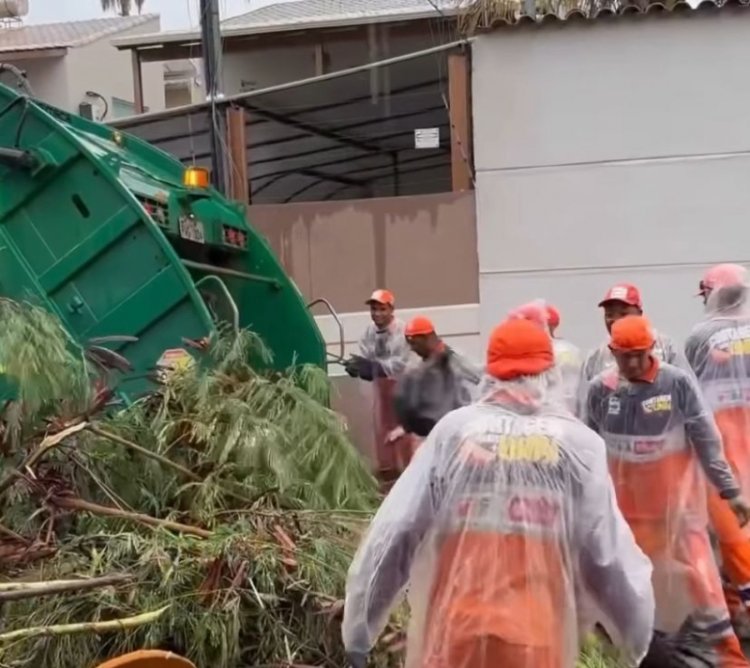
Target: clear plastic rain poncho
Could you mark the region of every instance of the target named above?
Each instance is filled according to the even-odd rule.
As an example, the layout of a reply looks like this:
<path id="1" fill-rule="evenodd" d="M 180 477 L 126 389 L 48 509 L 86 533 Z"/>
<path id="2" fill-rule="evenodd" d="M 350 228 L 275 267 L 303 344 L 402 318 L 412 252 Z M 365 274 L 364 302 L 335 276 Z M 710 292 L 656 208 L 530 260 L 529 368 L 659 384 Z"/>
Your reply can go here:
<path id="1" fill-rule="evenodd" d="M 552 339 L 556 365 L 559 370 L 559 378 L 560 384 L 557 389 L 565 405 L 572 413 L 576 413 L 578 409 L 579 395 L 578 389 L 581 376 L 582 358 L 580 350 L 572 343 L 564 339 L 552 336 L 549 325 L 547 302 L 541 298 L 528 303 L 511 310 L 508 315 L 509 318 L 521 318 L 529 320 L 541 327 Z"/>
<path id="2" fill-rule="evenodd" d="M 563 396 L 566 406 L 572 413 L 576 412 L 578 403 L 580 375 L 583 361 L 580 349 L 570 342 L 564 339 L 558 338 L 553 338 L 553 345 L 556 363 L 560 370 Z"/>
<path id="3" fill-rule="evenodd" d="M 697 377 L 706 401 L 713 414 L 723 440 L 725 454 L 737 477 L 746 496 L 750 493 L 750 314 L 746 270 L 735 265 L 721 265 L 708 272 L 709 279 L 718 270 L 719 285 L 707 293 L 705 319 L 695 327 L 686 342 L 686 355 Z M 723 570 L 738 590 L 739 596 L 745 607 L 750 606 L 750 529 L 741 529 L 723 502 L 714 495 L 708 499 L 712 525 L 718 540 Z"/>
<path id="4" fill-rule="evenodd" d="M 404 467 L 411 454 L 411 440 L 409 436 L 404 436 L 393 441 L 389 440 L 389 433 L 399 426 L 394 407 L 394 397 L 397 382 L 413 358 L 413 354 L 405 338 L 405 325 L 400 319 L 394 319 L 387 329 L 380 330 L 371 322 L 359 342 L 360 356 L 377 363 L 382 372 L 374 375 L 372 382 L 374 438 L 378 468 L 384 472 L 398 471 Z"/>
<path id="5" fill-rule="evenodd" d="M 619 506 L 639 545 L 652 561 L 654 568 L 653 581 L 656 599 L 656 629 L 673 633 L 692 614 L 700 619 L 707 644 L 720 643 L 732 630 L 707 530 L 706 488 L 707 482 L 728 497 L 737 494 L 737 483 L 723 455 L 721 440 L 709 409 L 703 400 L 693 375 L 681 369 L 660 363 L 644 381 L 631 382 L 621 377 L 616 369 L 604 372 L 591 383 L 587 399 L 585 418 L 590 427 L 599 433 L 606 443 L 610 470 Z"/>
<path id="6" fill-rule="evenodd" d="M 726 454 L 737 470 L 744 490 L 750 491 L 750 304 L 748 300 L 748 289 L 744 281 L 736 285 L 712 290 L 707 298 L 705 319 L 694 328 L 687 340 L 685 352 L 689 362 L 697 377 L 707 404 L 712 411 L 725 440 Z"/>
<path id="7" fill-rule="evenodd" d="M 408 585 L 410 616 L 406 668 L 573 668 L 579 652 L 580 631 L 596 618 L 636 665 L 649 646 L 654 610 L 650 562 L 637 547 L 617 506 L 601 439 L 573 417 L 549 394 L 549 373 L 512 382 L 485 382 L 483 400 L 448 414 L 435 427 L 380 508 L 352 564 L 347 583 L 343 636 L 348 654 L 361 657 L 369 652 Z M 584 620 L 583 611 L 596 611 Z"/>

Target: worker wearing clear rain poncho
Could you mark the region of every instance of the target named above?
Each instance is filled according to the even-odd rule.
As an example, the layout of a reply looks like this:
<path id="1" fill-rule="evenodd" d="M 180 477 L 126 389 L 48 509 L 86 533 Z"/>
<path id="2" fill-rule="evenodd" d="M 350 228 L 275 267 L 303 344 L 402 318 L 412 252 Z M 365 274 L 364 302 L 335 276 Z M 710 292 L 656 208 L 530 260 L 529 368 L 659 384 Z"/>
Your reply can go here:
<path id="1" fill-rule="evenodd" d="M 750 509 L 724 456 L 719 433 L 692 374 L 682 369 L 660 362 L 653 353 L 655 337 L 646 319 L 641 316 L 628 316 L 612 324 L 610 345 L 617 363 L 617 369 L 606 371 L 592 381 L 587 400 L 586 421 L 604 438 L 619 506 L 639 545 L 652 561 L 654 568 L 653 581 L 656 599 L 656 630 L 674 632 L 690 617 L 707 647 L 713 648 L 718 666 L 748 666 L 731 625 L 707 530 L 706 495 L 706 478 L 730 513 L 744 523 L 750 516 Z"/>
<path id="2" fill-rule="evenodd" d="M 372 321 L 359 341 L 359 354 L 352 355 L 345 363 L 345 370 L 351 376 L 372 384 L 374 439 L 378 473 L 384 481 L 390 480 L 404 469 L 411 456 L 412 448 L 412 438 L 406 434 L 393 438 L 388 437 L 399 425 L 394 409 L 394 395 L 397 382 L 409 364 L 412 355 L 404 334 L 405 324 L 395 316 L 395 297 L 391 291 L 380 289 L 375 291 L 367 301 Z"/>
<path id="3" fill-rule="evenodd" d="M 722 437 L 726 456 L 736 475 L 745 494 L 750 493 L 750 304 L 748 300 L 748 279 L 746 270 L 739 265 L 721 264 L 707 271 L 700 284 L 699 294 L 704 299 L 706 318 L 693 329 L 686 343 L 686 355 L 698 379 L 706 401 L 713 414 Z M 737 589 L 739 596 L 738 607 L 750 608 L 750 532 L 741 528 L 737 520 L 716 494 L 710 494 L 709 507 L 712 525 L 717 537 L 725 575 Z"/>
<path id="4" fill-rule="evenodd" d="M 582 361 L 580 350 L 573 343 L 556 335 L 561 319 L 559 311 L 552 305 L 547 303 L 543 300 L 536 300 L 516 308 L 509 313 L 508 318 L 520 318 L 529 320 L 537 324 L 550 334 L 552 340 L 556 366 L 559 370 L 564 402 L 571 412 L 576 413 L 578 409 L 579 393 L 578 389 L 580 380 Z"/>
<path id="5" fill-rule="evenodd" d="M 579 652 L 579 629 L 587 625 L 577 612 L 593 610 L 634 667 L 646 653 L 651 638 L 654 609 L 650 562 L 636 545 L 615 501 L 602 440 L 562 408 L 555 392 L 552 342 L 540 328 L 525 320 L 509 320 L 495 329 L 490 338 L 486 370 L 494 382 L 483 385 L 488 391 L 480 401 L 447 414 L 435 427 L 380 508 L 349 570 L 342 635 L 351 666 L 360 668 L 408 583 L 411 613 L 406 668 L 573 668 Z"/>
<path id="6" fill-rule="evenodd" d="M 614 323 L 620 319 L 632 315 L 643 315 L 643 303 L 640 291 L 634 284 L 622 283 L 610 288 L 599 305 L 603 312 L 605 326 L 609 334 Z M 579 415 L 584 409 L 584 404 L 588 391 L 589 384 L 593 379 L 606 370 L 615 368 L 615 360 L 609 347 L 608 339 L 587 355 L 581 368 L 581 374 L 579 386 Z M 655 341 L 652 354 L 659 360 L 688 370 L 689 366 L 677 345 L 667 336 L 654 330 Z"/>

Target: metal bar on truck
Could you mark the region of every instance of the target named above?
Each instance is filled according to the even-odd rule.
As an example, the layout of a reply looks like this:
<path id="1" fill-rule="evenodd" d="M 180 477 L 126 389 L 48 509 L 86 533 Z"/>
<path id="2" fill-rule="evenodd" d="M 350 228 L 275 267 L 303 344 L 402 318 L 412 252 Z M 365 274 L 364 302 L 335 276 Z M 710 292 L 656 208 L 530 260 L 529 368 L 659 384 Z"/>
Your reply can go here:
<path id="1" fill-rule="evenodd" d="M 212 273 L 222 275 L 234 277 L 250 281 L 266 283 L 277 289 L 281 287 L 279 283 L 276 279 L 235 270 L 183 259 L 182 264 L 188 268 Z"/>

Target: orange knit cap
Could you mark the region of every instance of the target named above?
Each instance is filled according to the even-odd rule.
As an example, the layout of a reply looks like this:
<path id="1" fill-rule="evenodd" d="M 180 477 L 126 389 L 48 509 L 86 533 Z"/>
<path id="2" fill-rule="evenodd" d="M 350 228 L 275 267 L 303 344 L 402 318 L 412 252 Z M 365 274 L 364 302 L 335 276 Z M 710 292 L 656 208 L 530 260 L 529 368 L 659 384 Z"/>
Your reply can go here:
<path id="1" fill-rule="evenodd" d="M 629 351 L 645 351 L 650 349 L 655 343 L 655 338 L 650 323 L 646 317 L 638 315 L 631 315 L 618 320 L 612 325 L 611 332 L 610 348 L 614 350 Z"/>
<path id="2" fill-rule="evenodd" d="M 487 352 L 486 370 L 489 375 L 502 380 L 509 380 L 523 376 L 539 374 L 551 368 L 554 363 L 552 341 L 546 332 L 529 320 L 521 319 L 509 319 L 495 328 L 490 336 Z"/>

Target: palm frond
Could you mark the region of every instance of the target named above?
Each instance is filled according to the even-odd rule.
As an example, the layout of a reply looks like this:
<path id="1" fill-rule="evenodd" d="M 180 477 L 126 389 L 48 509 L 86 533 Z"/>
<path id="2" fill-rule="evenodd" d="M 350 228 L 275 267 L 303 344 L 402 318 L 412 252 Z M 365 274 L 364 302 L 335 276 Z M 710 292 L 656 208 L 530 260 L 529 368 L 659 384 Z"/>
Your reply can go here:
<path id="1" fill-rule="evenodd" d="M 127 16 L 131 15 L 133 8 L 140 14 L 145 3 L 145 0 L 100 0 L 101 5 L 103 12 L 110 12 L 119 14 L 121 16 Z"/>

